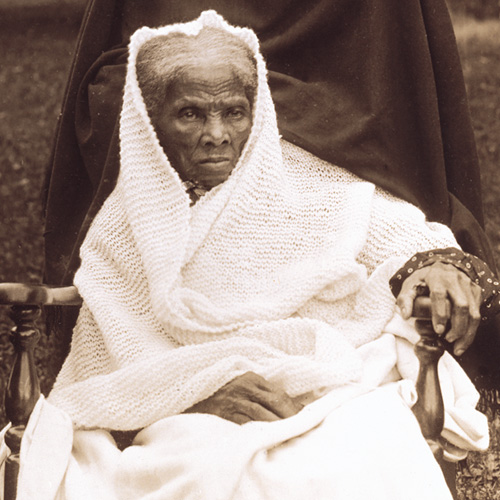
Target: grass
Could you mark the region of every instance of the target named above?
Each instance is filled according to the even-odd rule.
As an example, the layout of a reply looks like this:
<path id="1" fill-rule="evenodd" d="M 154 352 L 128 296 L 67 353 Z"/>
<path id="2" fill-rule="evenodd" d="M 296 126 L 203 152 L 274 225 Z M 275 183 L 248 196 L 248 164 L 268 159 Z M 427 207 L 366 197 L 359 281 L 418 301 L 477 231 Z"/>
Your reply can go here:
<path id="1" fill-rule="evenodd" d="M 21 21 L 14 16 L 3 16 L 0 11 L 0 51 L 2 58 L 0 69 L 0 178 L 0 281 L 40 282 L 43 263 L 43 234 L 41 193 L 52 140 L 72 57 L 76 34 L 74 25 L 58 20 L 48 28 L 33 17 Z M 51 359 L 54 355 L 54 339 L 43 335 L 36 353 L 42 389 L 46 393 L 54 380 Z M 6 308 L 0 308 L 0 374 L 3 401 L 3 387 L 12 358 L 12 348 L 9 341 L 9 330 L 11 325 Z M 0 413 L 0 428 L 6 423 L 2 405 Z"/>
<path id="2" fill-rule="evenodd" d="M 481 168 L 483 196 L 486 224 L 486 231 L 492 243 L 497 260 L 500 265 L 500 176 L 499 172 L 500 162 L 500 21 L 496 20 L 478 21 L 468 18 L 459 17 L 454 20 L 455 31 L 462 61 Z M 483 454 L 471 453 L 458 476 L 460 500 L 500 500 L 500 416 L 489 415 L 491 443 L 489 452 Z"/>
<path id="3" fill-rule="evenodd" d="M 42 260 L 42 220 L 40 192 L 64 88 L 75 42 L 75 26 L 67 23 L 64 17 L 53 20 L 50 25 L 36 21 L 36 14 L 22 20 L 14 10 L 7 16 L 0 14 L 0 51 L 2 58 L 0 69 L 0 183 L 0 281 L 38 282 L 41 278 Z M 498 170 L 500 161 L 500 22 L 491 21 L 481 22 L 461 18 L 455 20 L 456 32 L 462 59 L 482 169 L 482 178 L 487 231 L 491 239 L 500 265 L 500 177 Z M 458 482 L 461 500 L 500 500 L 500 417 L 490 415 L 491 447 L 487 453 L 470 455 L 459 471 Z M 51 359 L 55 354 L 54 339 L 43 336 L 35 355 L 40 369 L 43 392 L 48 392 L 55 374 L 51 370 Z M 12 349 L 8 340 L 10 324 L 6 309 L 0 309 L 0 380 L 4 385 L 12 355 Z M 5 416 L 0 408 L 0 428 L 5 422 Z"/>

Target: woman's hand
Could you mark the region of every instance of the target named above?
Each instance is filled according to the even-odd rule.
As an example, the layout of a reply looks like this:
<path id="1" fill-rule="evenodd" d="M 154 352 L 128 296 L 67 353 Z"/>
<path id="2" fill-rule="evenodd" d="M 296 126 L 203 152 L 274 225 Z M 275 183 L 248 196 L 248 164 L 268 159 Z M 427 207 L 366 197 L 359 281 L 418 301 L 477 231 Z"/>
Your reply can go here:
<path id="1" fill-rule="evenodd" d="M 476 284 L 465 274 L 450 264 L 437 262 L 433 264 L 414 271 L 403 283 L 397 302 L 405 319 L 410 318 L 413 308 L 413 303 L 416 296 L 418 287 L 424 285 L 429 288 L 432 307 L 432 322 L 436 333 L 443 334 L 450 319 L 451 327 L 445 338 L 450 342 L 455 342 L 454 353 L 459 356 L 472 344 L 480 321 L 481 288 Z M 445 303 L 447 298 L 451 303 L 451 312 Z"/>
<path id="2" fill-rule="evenodd" d="M 248 372 L 230 381 L 213 395 L 189 408 L 183 413 L 205 413 L 215 415 L 238 424 L 242 424 L 251 421 L 273 421 L 293 416 L 304 407 L 296 402 L 281 389 L 253 372 Z"/>

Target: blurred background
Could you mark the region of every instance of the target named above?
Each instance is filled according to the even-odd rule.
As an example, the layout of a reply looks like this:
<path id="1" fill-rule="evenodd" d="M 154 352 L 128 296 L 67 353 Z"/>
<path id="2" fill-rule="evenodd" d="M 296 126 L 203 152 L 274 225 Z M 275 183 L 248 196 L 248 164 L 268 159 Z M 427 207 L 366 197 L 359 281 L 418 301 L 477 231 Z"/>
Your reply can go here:
<path id="1" fill-rule="evenodd" d="M 0 281 L 40 282 L 42 273 L 43 259 L 41 192 L 55 128 L 69 71 L 77 35 L 86 0 L 0 0 Z M 461 57 L 480 160 L 486 225 L 500 268 L 500 0 L 448 0 Z M 500 416 L 489 415 L 492 443 L 489 453 L 473 454 L 460 466 L 458 481 L 461 500 L 500 500 Z M 9 341 L 10 320 L 5 308 L 0 308 L 0 396 L 2 400 L 8 369 L 12 360 L 12 348 Z M 55 350 L 55 339 L 43 335 L 36 353 L 43 391 L 48 392 L 55 376 L 51 363 Z M 3 407 L 0 411 L 0 429 L 6 422 Z"/>

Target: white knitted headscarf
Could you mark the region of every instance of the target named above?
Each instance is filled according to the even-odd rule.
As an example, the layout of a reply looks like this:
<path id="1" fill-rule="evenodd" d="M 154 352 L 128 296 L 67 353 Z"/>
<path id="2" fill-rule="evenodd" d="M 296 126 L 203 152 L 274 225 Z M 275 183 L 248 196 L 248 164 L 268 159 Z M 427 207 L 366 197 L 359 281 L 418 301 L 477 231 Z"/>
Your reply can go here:
<path id="1" fill-rule="evenodd" d="M 236 376 L 250 370 L 279 385 L 292 396 L 321 391 L 358 379 L 362 366 L 355 348 L 378 337 L 395 309 L 387 281 L 396 267 L 415 251 L 454 242 L 449 233 L 426 224 L 422 213 L 402 202 L 396 223 L 385 213 L 394 201 L 376 194 L 374 186 L 295 147 L 280 140 L 264 62 L 252 30 L 232 27 L 211 10 L 192 22 L 155 29 L 142 28 L 132 36 L 120 126 L 121 168 L 117 185 L 96 218 L 81 249 L 82 264 L 74 280 L 85 302 L 73 335 L 72 348 L 49 399 L 68 412 L 77 426 L 135 430 L 185 409 L 207 397 Z M 228 179 L 207 193 L 192 207 L 185 187 L 160 146 L 143 101 L 136 74 L 136 56 L 142 44 L 154 37 L 175 32 L 196 35 L 205 25 L 229 31 L 249 46 L 257 62 L 258 83 L 251 132 L 238 163 Z M 390 264 L 375 269 L 384 260 L 397 256 Z"/>

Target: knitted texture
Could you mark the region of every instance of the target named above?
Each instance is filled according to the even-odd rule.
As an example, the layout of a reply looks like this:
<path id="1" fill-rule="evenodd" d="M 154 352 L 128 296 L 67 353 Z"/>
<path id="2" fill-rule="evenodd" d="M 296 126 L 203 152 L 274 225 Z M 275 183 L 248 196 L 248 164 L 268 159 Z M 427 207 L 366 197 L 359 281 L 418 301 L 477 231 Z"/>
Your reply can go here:
<path id="1" fill-rule="evenodd" d="M 194 22 L 155 29 L 142 28 L 131 38 L 123 107 L 120 120 L 121 168 L 116 187 L 96 217 L 81 248 L 82 264 L 74 280 L 84 301 L 74 333 L 71 350 L 48 400 L 68 413 L 78 428 L 136 429 L 182 411 L 208 396 L 237 376 L 251 370 L 282 386 L 292 397 L 314 390 L 319 395 L 337 386 L 357 381 L 362 372 L 362 361 L 355 348 L 379 337 L 384 327 L 394 314 L 395 302 L 387 283 L 393 272 L 418 250 L 457 245 L 450 231 L 444 226 L 427 223 L 422 212 L 347 172 L 279 139 L 275 112 L 256 36 L 249 30 L 228 26 L 221 17 L 209 10 Z M 250 47 L 257 61 L 258 81 L 251 134 L 231 177 L 205 195 L 192 207 L 186 189 L 162 150 L 147 113 L 137 82 L 135 62 L 139 46 L 153 37 L 180 31 L 192 36 L 205 26 L 219 27 L 236 35 Z"/>

